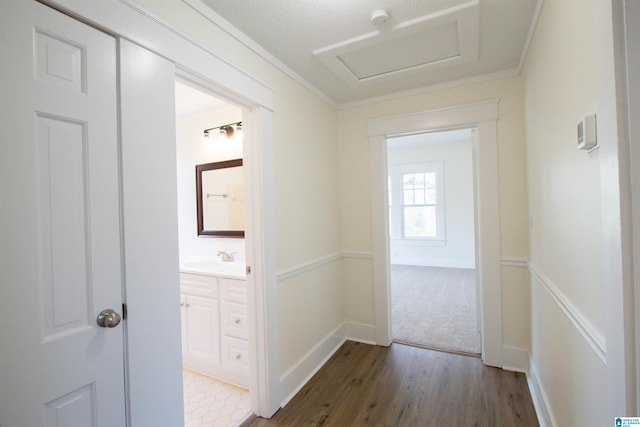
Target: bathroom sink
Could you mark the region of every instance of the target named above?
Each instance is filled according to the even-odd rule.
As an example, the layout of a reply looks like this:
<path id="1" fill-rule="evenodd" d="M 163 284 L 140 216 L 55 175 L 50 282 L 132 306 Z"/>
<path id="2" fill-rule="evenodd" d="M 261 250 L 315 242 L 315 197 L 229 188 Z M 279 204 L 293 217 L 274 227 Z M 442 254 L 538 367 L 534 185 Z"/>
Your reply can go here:
<path id="1" fill-rule="evenodd" d="M 222 262 L 210 261 L 196 261 L 194 262 L 190 262 L 183 264 L 183 267 L 189 268 L 200 269 L 217 269 L 222 268 L 224 267 Z"/>
<path id="2" fill-rule="evenodd" d="M 181 265 L 181 270 L 195 272 L 224 275 L 244 277 L 246 268 L 244 263 L 215 261 L 195 261 L 191 262 L 188 262 Z"/>

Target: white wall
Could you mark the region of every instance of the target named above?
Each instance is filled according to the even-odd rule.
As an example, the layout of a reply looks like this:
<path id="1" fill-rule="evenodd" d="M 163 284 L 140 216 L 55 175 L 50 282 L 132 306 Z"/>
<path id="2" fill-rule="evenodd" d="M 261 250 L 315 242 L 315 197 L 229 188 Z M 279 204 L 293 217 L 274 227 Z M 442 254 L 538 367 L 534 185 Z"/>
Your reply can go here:
<path id="1" fill-rule="evenodd" d="M 197 237 L 195 173 L 195 165 L 200 164 L 242 158 L 242 144 L 238 141 L 209 141 L 203 142 L 203 130 L 225 124 L 237 122 L 242 120 L 242 110 L 230 106 L 228 110 L 205 114 L 197 117 L 188 117 L 177 120 L 176 129 L 176 139 L 178 194 L 178 219 L 180 262 L 183 263 L 191 260 L 202 259 L 215 260 L 217 251 L 234 252 L 237 261 L 245 261 L 245 244 L 244 239 L 238 238 Z"/>
<path id="2" fill-rule="evenodd" d="M 604 356 L 605 316 L 605 290 L 603 280 L 603 251 L 601 206 L 600 151 L 587 152 L 576 150 L 576 125 L 583 116 L 600 112 L 596 95 L 597 88 L 594 23 L 595 17 L 594 1 L 545 1 L 526 61 L 523 75 L 529 184 L 531 285 L 532 289 L 532 363 L 540 389 L 547 398 L 550 417 L 558 425 L 605 425 L 611 421 L 606 416 L 607 401 L 606 366 Z"/>
<path id="3" fill-rule="evenodd" d="M 390 258 L 392 264 L 432 266 L 459 268 L 475 268 L 474 210 L 473 187 L 473 171 L 471 141 L 471 129 L 465 133 L 468 139 L 443 143 L 431 143 L 417 146 L 394 148 L 393 140 L 388 140 L 388 150 L 387 163 L 390 168 L 394 166 L 425 162 L 443 162 L 445 241 L 441 242 L 395 239 L 390 239 Z"/>

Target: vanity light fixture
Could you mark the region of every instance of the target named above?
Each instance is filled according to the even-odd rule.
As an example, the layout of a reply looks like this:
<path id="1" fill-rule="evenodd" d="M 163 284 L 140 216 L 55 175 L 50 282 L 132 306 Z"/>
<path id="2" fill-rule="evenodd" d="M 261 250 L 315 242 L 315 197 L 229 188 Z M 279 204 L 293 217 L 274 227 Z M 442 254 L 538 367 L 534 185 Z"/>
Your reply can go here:
<path id="1" fill-rule="evenodd" d="M 212 139 L 213 135 L 212 135 L 211 131 L 218 130 L 218 135 L 219 136 L 215 137 L 217 142 L 221 138 L 232 140 L 241 141 L 242 135 L 242 122 L 233 123 L 207 129 L 203 130 L 204 136 L 204 140 Z"/>
<path id="2" fill-rule="evenodd" d="M 236 125 L 235 130 L 235 140 L 241 143 L 243 141 L 243 137 L 242 122 L 238 122 Z"/>

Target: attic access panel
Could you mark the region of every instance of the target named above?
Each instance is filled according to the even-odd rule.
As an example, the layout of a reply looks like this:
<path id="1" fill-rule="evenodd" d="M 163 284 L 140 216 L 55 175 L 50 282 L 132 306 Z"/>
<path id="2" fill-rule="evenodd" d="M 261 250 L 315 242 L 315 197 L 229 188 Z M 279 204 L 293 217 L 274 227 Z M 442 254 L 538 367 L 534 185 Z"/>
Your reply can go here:
<path id="1" fill-rule="evenodd" d="M 391 28 L 370 33 L 314 51 L 315 55 L 351 87 L 360 86 L 369 82 L 387 80 L 472 61 L 478 59 L 479 31 L 479 4 L 476 0 L 443 11 L 399 24 Z"/>
<path id="2" fill-rule="evenodd" d="M 460 52 L 457 23 L 450 23 L 445 25 L 367 47 L 337 56 L 341 62 L 360 80 L 404 70 L 460 56 Z"/>

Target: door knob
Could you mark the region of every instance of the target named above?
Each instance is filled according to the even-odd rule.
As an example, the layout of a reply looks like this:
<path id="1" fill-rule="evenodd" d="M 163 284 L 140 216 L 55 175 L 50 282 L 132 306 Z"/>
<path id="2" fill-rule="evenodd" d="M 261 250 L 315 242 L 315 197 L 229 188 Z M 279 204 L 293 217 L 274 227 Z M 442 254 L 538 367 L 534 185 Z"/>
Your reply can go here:
<path id="1" fill-rule="evenodd" d="M 121 316 L 116 312 L 112 309 L 106 309 L 101 311 L 97 317 L 97 322 L 98 326 L 106 328 L 114 328 L 119 324 L 121 320 Z"/>

